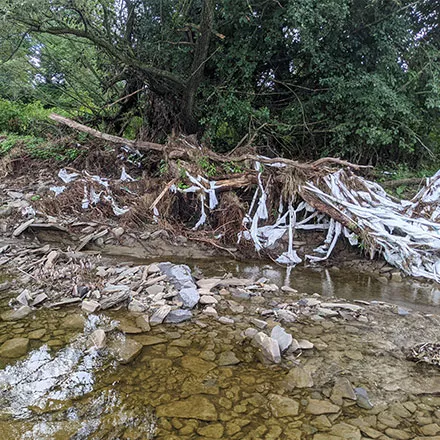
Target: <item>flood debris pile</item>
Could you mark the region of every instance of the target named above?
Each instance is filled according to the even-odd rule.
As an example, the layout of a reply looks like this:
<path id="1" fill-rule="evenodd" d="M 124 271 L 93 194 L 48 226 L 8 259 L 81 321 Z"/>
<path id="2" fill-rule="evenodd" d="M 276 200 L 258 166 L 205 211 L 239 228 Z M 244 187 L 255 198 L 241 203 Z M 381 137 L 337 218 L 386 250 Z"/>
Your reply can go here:
<path id="1" fill-rule="evenodd" d="M 191 137 L 170 138 L 166 145 L 133 141 L 101 133 L 57 115 L 50 116 L 58 122 L 118 145 L 115 160 L 121 167 L 120 179 L 110 179 L 82 170 L 62 169 L 57 174 L 58 183 L 50 185 L 51 199 L 59 201 L 65 194 L 70 193 L 68 207 L 55 206 L 58 211 L 74 207 L 78 216 L 81 212 L 111 216 L 140 225 L 146 222 L 158 223 L 174 234 L 183 234 L 185 238 L 211 244 L 223 250 L 231 244 L 246 248 L 246 243 L 251 245 L 257 253 L 265 253 L 280 263 L 292 267 L 302 262 L 318 263 L 329 258 L 339 240 L 346 240 L 372 258 L 380 256 L 407 275 L 438 281 L 439 222 L 439 173 L 435 174 L 411 201 L 399 201 L 389 196 L 382 187 L 359 174 L 363 167 L 333 158 L 323 158 L 311 163 L 305 163 L 278 157 L 268 157 L 258 153 L 250 147 L 226 156 L 214 152 Z M 299 255 L 295 246 L 299 232 L 317 231 L 323 234 L 323 242 L 311 252 Z M 45 199 L 37 202 L 18 200 L 22 214 L 32 219 L 40 208 L 44 207 L 44 215 L 52 216 L 51 205 Z M 143 169 L 142 177 L 133 178 L 130 174 L 134 170 Z M 8 202 L 3 212 L 14 209 Z"/>

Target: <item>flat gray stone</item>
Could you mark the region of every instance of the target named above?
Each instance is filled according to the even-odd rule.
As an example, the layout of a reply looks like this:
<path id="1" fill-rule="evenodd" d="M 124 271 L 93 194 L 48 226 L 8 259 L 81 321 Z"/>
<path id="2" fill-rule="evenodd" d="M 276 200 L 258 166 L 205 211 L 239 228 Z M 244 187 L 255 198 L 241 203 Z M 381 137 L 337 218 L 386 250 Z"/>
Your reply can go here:
<path id="1" fill-rule="evenodd" d="M 168 262 L 166 263 L 160 263 L 159 267 L 162 273 L 167 276 L 168 280 L 173 284 L 176 289 L 180 291 L 181 289 L 190 287 L 197 289 L 193 278 L 191 274 L 191 269 L 186 265 L 176 265 Z"/>
<path id="2" fill-rule="evenodd" d="M 90 347 L 98 350 L 104 348 L 106 344 L 106 335 L 105 331 L 101 329 L 97 329 L 89 336 L 88 345 Z"/>
<path id="3" fill-rule="evenodd" d="M 121 364 L 125 364 L 129 363 L 135 359 L 139 354 L 143 348 L 142 344 L 132 339 L 127 339 L 124 341 L 119 341 L 114 345 L 113 349 L 117 358 Z"/>
<path id="4" fill-rule="evenodd" d="M 167 305 L 164 305 L 157 309 L 150 318 L 149 322 L 151 326 L 153 326 L 161 324 L 170 312 L 171 311 L 171 307 Z"/>
<path id="5" fill-rule="evenodd" d="M 44 292 L 37 294 L 36 296 L 33 300 L 31 305 L 34 307 L 40 305 L 49 298 L 48 297 Z"/>
<path id="6" fill-rule="evenodd" d="M 230 351 L 227 351 L 220 353 L 217 364 L 220 366 L 225 366 L 236 365 L 240 363 L 241 362 L 237 357 L 234 352 Z"/>
<path id="7" fill-rule="evenodd" d="M 94 313 L 100 309 L 101 308 L 101 304 L 98 302 L 94 300 L 84 300 L 81 305 L 81 308 L 84 312 L 89 313 Z"/>
<path id="8" fill-rule="evenodd" d="M 169 312 L 165 319 L 166 324 L 167 323 L 180 323 L 189 320 L 193 317 L 192 312 L 189 310 L 177 309 L 178 310 L 173 310 Z"/>

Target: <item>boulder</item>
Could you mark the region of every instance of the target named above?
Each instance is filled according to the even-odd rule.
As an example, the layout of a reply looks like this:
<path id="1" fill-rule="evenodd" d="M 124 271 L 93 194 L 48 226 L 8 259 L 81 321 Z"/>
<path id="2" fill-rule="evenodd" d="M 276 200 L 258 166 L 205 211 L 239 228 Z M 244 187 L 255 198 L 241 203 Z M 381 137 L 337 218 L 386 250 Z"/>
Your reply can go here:
<path id="1" fill-rule="evenodd" d="M 200 295 L 195 287 L 187 287 L 180 290 L 179 289 L 178 299 L 182 300 L 183 306 L 183 307 L 191 309 L 198 303 L 200 299 Z"/>

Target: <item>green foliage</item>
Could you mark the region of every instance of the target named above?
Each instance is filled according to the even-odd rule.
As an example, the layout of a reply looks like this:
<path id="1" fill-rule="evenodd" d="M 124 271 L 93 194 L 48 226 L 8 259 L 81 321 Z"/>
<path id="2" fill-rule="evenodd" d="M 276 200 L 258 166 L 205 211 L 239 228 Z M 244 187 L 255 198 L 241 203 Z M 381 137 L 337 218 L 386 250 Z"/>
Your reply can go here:
<path id="1" fill-rule="evenodd" d="M 44 160 L 54 160 L 58 162 L 69 163 L 79 157 L 82 153 L 81 149 L 71 147 L 67 145 L 59 145 L 53 144 L 42 138 L 29 135 L 6 134 L 4 139 L 0 139 L 0 157 L 2 157 L 9 153 L 13 153 L 13 148 L 20 148 L 19 154 L 22 156 L 29 156 L 30 158 Z"/>
<path id="2" fill-rule="evenodd" d="M 226 162 L 222 164 L 222 167 L 225 173 L 229 174 L 238 173 L 242 173 L 243 171 L 243 169 L 241 165 L 234 162 Z"/>
<path id="3" fill-rule="evenodd" d="M 215 176 L 217 174 L 217 170 L 216 165 L 209 160 L 210 159 L 206 157 L 202 157 L 198 160 L 198 164 L 202 169 L 205 173 L 206 176 L 211 177 Z"/>
<path id="4" fill-rule="evenodd" d="M 182 116 L 186 104 L 194 99 L 193 114 L 200 134 L 219 151 L 230 151 L 245 137 L 275 153 L 307 159 L 330 155 L 370 164 L 421 163 L 440 153 L 440 31 L 438 2 L 430 0 L 309 0 L 245 1 L 229 0 L 209 1 L 153 0 L 148 3 L 137 1 L 60 0 L 54 3 L 42 0 L 0 1 L 0 15 L 2 19 L 0 57 L 9 61 L 0 66 L 0 98 L 15 99 L 24 95 L 29 102 L 39 101 L 90 117 L 93 122 L 102 121 L 108 130 L 135 139 L 140 133 L 149 138 L 164 138 L 174 129 L 189 129 Z M 28 110 L 0 103 L 0 129 L 22 134 L 35 125 L 25 115 Z M 211 7 L 214 23 L 208 53 L 194 72 L 193 64 L 205 31 L 202 27 L 202 6 Z M 201 68 L 204 75 L 194 95 L 187 95 L 192 79 Z M 205 173 L 215 174 L 209 163 L 204 163 Z M 23 36 L 21 45 L 17 45 L 17 35 Z"/>

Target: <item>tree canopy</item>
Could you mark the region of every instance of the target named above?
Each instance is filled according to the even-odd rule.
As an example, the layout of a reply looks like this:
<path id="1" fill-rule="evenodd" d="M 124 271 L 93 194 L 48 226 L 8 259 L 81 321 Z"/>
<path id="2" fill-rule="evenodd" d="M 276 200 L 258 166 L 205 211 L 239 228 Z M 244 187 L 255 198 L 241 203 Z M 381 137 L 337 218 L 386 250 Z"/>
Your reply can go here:
<path id="1" fill-rule="evenodd" d="M 7 99 L 40 100 L 45 104 L 59 106 L 86 117 L 95 124 L 105 124 L 112 132 L 157 140 L 166 137 L 172 130 L 198 134 L 220 151 L 226 151 L 249 142 L 290 157 L 315 158 L 324 155 L 335 155 L 362 162 L 413 161 L 437 154 L 440 134 L 440 1 L 430 0 L 153 0 L 19 0 L 0 0 L 1 38 L 0 96 Z"/>

